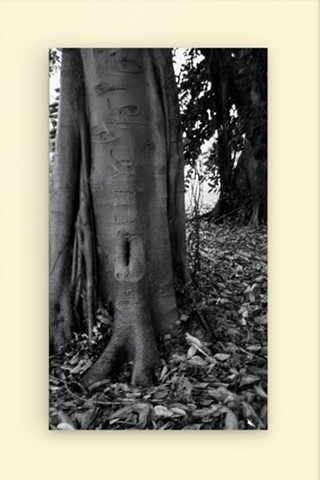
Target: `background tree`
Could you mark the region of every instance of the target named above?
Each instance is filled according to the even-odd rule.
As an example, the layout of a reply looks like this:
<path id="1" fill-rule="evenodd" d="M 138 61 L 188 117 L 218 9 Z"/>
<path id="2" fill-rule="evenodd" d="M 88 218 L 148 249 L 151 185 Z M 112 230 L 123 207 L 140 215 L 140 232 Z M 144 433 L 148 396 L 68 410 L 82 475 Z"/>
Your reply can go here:
<path id="1" fill-rule="evenodd" d="M 85 385 L 104 379 L 110 372 L 116 362 L 124 356 L 134 359 L 132 382 L 143 385 L 150 384 L 157 359 L 155 335 L 172 327 L 178 318 L 173 282 L 176 277 L 188 279 L 185 244 L 183 166 L 178 100 L 172 64 L 171 50 L 157 49 L 64 49 L 62 55 L 59 118 L 55 157 L 51 174 L 50 191 L 50 338 L 53 348 L 63 345 L 71 338 L 79 311 L 87 320 L 89 333 L 92 328 L 97 301 L 110 306 L 114 313 L 114 325 L 112 338 L 100 357 L 83 379 Z"/>
<path id="2" fill-rule="evenodd" d="M 260 221 L 266 221 L 267 211 L 267 58 L 266 49 L 190 49 L 185 54 L 185 63 L 182 69 L 179 81 L 179 89 L 184 135 L 184 155 L 192 170 L 200 153 L 201 146 L 210 139 L 214 139 L 208 158 L 205 163 L 208 178 L 212 188 L 219 190 L 219 199 L 213 211 L 208 213 L 206 217 L 216 221 L 232 215 L 243 223 L 256 224 Z"/>

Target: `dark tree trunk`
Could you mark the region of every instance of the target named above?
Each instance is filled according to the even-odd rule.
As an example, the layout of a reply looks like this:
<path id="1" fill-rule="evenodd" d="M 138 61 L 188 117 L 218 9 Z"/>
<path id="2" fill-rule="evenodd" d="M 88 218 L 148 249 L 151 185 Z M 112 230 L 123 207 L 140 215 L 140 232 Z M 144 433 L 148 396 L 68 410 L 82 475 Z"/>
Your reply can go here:
<path id="1" fill-rule="evenodd" d="M 233 86 L 234 95 L 244 133 L 246 137 L 241 155 L 234 173 L 234 182 L 235 192 L 239 200 L 239 205 L 246 207 L 247 221 L 249 225 L 256 226 L 261 222 L 267 222 L 267 49 L 250 49 L 250 54 L 251 60 L 250 65 L 251 75 L 236 80 Z"/>
<path id="2" fill-rule="evenodd" d="M 229 142 L 231 138 L 230 125 L 230 108 L 231 108 L 229 91 L 230 87 L 229 84 L 230 82 L 226 59 L 226 53 L 224 49 L 212 50 L 209 59 L 209 64 L 211 79 L 215 89 L 216 125 L 218 132 L 216 159 L 215 163 L 218 168 L 220 183 L 220 192 L 219 199 L 214 209 L 209 215 L 210 219 L 217 221 L 222 218 L 233 209 L 233 161 L 232 154 Z"/>
<path id="3" fill-rule="evenodd" d="M 50 311 L 51 341 L 55 346 L 62 345 L 71 337 L 72 329 L 75 285 L 70 281 L 78 276 L 72 273 L 72 246 L 77 245 L 85 270 L 87 309 L 92 324 L 94 311 L 95 263 L 96 258 L 98 294 L 105 305 L 111 302 L 114 312 L 114 326 L 112 338 L 100 358 L 84 376 L 83 383 L 89 385 L 109 375 L 116 361 L 124 354 L 134 360 L 132 379 L 134 383 L 145 385 L 151 382 L 157 358 L 155 335 L 172 328 L 178 318 L 173 282 L 178 272 L 185 280 L 188 276 L 185 243 L 183 169 L 180 128 L 176 89 L 170 50 L 151 49 L 75 49 L 63 51 L 61 79 L 61 105 L 58 129 L 57 152 L 52 179 L 50 224 L 51 254 Z M 80 240 L 74 243 L 75 233 Z"/>
<path id="4" fill-rule="evenodd" d="M 265 158 L 258 158 L 257 148 L 254 148 L 249 141 L 246 141 L 242 152 L 239 158 L 237 166 L 234 175 L 234 188 L 240 205 L 245 206 L 248 213 L 248 218 L 246 219 L 246 223 L 251 226 L 256 226 L 261 222 L 266 222 L 267 218 L 267 171 Z"/>
<path id="5" fill-rule="evenodd" d="M 227 217 L 235 218 L 243 223 L 255 226 L 267 220 L 267 91 L 266 70 L 267 66 L 266 49 L 251 49 L 245 54 L 250 56 L 250 63 L 245 67 L 243 76 L 231 69 L 230 53 L 224 49 L 220 49 L 209 55 L 209 61 L 211 80 L 215 88 L 216 102 L 216 119 L 218 131 L 216 162 L 218 169 L 220 181 L 220 195 L 217 203 L 212 212 L 207 213 L 204 217 L 214 221 L 222 220 Z M 230 107 L 235 104 L 239 117 L 238 122 L 240 133 L 245 134 L 243 149 L 235 169 L 230 143 L 234 134 L 230 116 Z"/>

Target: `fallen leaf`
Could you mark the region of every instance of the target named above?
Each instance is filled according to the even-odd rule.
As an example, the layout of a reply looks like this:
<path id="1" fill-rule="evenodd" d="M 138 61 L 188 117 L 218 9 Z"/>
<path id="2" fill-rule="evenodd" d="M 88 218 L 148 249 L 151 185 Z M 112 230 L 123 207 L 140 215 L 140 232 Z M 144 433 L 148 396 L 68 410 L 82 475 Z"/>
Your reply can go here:
<path id="1" fill-rule="evenodd" d="M 67 423 L 62 422 L 58 424 L 57 427 L 58 430 L 74 430 L 72 431 L 76 430 L 75 427 Z"/>
<path id="2" fill-rule="evenodd" d="M 79 358 L 79 353 L 76 353 L 70 360 L 70 362 L 69 360 L 70 365 L 74 365 L 78 362 Z"/>
<path id="3" fill-rule="evenodd" d="M 259 325 L 266 325 L 267 323 L 267 317 L 266 315 L 262 315 L 264 316 L 256 317 L 254 320 L 255 323 Z"/>
<path id="4" fill-rule="evenodd" d="M 197 423 L 195 424 L 191 424 L 184 427 L 183 428 L 182 430 L 200 430 L 202 425 Z"/>
<path id="5" fill-rule="evenodd" d="M 177 378 L 175 393 L 176 400 L 181 402 L 186 403 L 190 402 L 192 398 L 192 385 L 190 381 L 184 376 L 181 376 Z"/>
<path id="6" fill-rule="evenodd" d="M 157 415 L 155 416 L 164 417 L 170 417 L 174 414 L 166 407 L 161 405 L 158 405 L 154 407 L 154 413 Z"/>
<path id="7" fill-rule="evenodd" d="M 253 293 L 249 293 L 248 297 L 250 302 L 251 303 L 255 303 L 256 299 L 254 294 Z"/>
<path id="8" fill-rule="evenodd" d="M 206 360 L 201 357 L 197 355 L 196 355 L 190 359 L 189 358 L 188 363 L 195 366 L 206 366 L 207 364 Z"/>
<path id="9" fill-rule="evenodd" d="M 141 409 L 139 415 L 137 427 L 141 429 L 143 429 L 146 427 L 151 409 L 151 405 L 149 404 L 144 404 L 146 405 L 142 408 Z"/>
<path id="10" fill-rule="evenodd" d="M 68 365 L 62 365 L 60 368 L 63 370 L 71 372 L 70 371 L 72 370 L 72 366 Z"/>
<path id="11" fill-rule="evenodd" d="M 261 350 L 261 346 L 259 345 L 251 345 L 253 346 L 248 346 L 246 349 L 247 351 L 255 353 L 253 352 L 257 352 Z"/>
<path id="12" fill-rule="evenodd" d="M 268 397 L 266 393 L 262 388 L 263 387 L 261 387 L 257 385 L 255 385 L 254 388 L 256 393 L 260 398 L 267 399 Z"/>
<path id="13" fill-rule="evenodd" d="M 83 412 L 77 412 L 74 414 L 75 420 L 79 423 L 82 430 L 87 430 L 91 422 L 94 417 L 96 411 L 96 407 L 93 407 Z"/>
<path id="14" fill-rule="evenodd" d="M 243 305 L 243 307 L 242 305 L 238 311 L 239 314 L 243 316 L 241 317 L 248 317 L 249 314 L 246 306 Z"/>
<path id="15" fill-rule="evenodd" d="M 242 333 L 238 329 L 231 327 L 227 330 L 228 335 L 233 336 L 240 336 L 241 334 Z"/>
<path id="16" fill-rule="evenodd" d="M 71 426 L 73 428 L 71 429 L 76 429 L 74 424 L 73 421 L 69 415 L 64 412 L 65 411 L 60 410 L 58 413 L 58 416 L 61 424 L 67 424 Z"/>
<path id="17" fill-rule="evenodd" d="M 246 402 L 242 401 L 242 411 L 243 415 L 247 421 L 247 425 L 249 429 L 258 429 L 260 425 L 259 419 L 253 407 Z"/>
<path id="18" fill-rule="evenodd" d="M 230 303 L 230 300 L 226 298 L 221 298 L 219 302 L 222 306 L 223 305 Z"/>
<path id="19" fill-rule="evenodd" d="M 238 351 L 238 347 L 233 343 L 232 342 L 228 342 L 225 347 L 225 350 L 226 352 L 235 353 Z"/>
<path id="20" fill-rule="evenodd" d="M 214 355 L 214 358 L 220 361 L 224 361 L 228 359 L 229 357 L 230 359 L 230 354 L 218 353 Z"/>
<path id="21" fill-rule="evenodd" d="M 193 345 L 191 345 L 188 350 L 187 355 L 187 359 L 189 359 L 193 357 L 196 353 L 197 352 L 197 348 Z"/>
<path id="22" fill-rule="evenodd" d="M 81 363 L 81 362 L 73 368 L 70 372 L 72 374 L 76 374 L 80 373 L 83 369 L 83 365 Z"/>
<path id="23" fill-rule="evenodd" d="M 247 375 L 243 377 L 242 377 L 240 385 L 240 387 L 246 386 L 256 382 L 260 380 L 260 378 L 254 375 Z"/>
<path id="24" fill-rule="evenodd" d="M 121 408 L 117 410 L 110 414 L 109 419 L 110 420 L 117 418 L 119 419 L 127 417 L 129 414 L 134 413 L 140 413 L 140 411 L 144 409 L 149 404 L 143 403 L 134 403 L 127 406 Z"/>
<path id="25" fill-rule="evenodd" d="M 172 407 L 171 406 L 170 411 L 173 413 L 179 416 L 185 416 L 187 415 L 186 411 L 183 410 L 183 409 L 176 407 Z"/>
<path id="26" fill-rule="evenodd" d="M 254 286 L 249 286 L 245 289 L 244 293 L 246 294 L 252 292 L 254 288 Z"/>
<path id="27" fill-rule="evenodd" d="M 267 405 L 264 405 L 261 410 L 260 415 L 261 418 L 266 425 L 267 419 L 267 414 L 268 410 Z"/>
<path id="28" fill-rule="evenodd" d="M 109 420 L 119 419 L 124 418 L 130 414 L 131 413 L 135 411 L 135 405 L 133 404 L 121 408 L 115 411 L 109 415 Z"/>
<path id="29" fill-rule="evenodd" d="M 91 367 L 93 363 L 92 360 L 88 359 L 82 366 L 81 372 L 83 373 Z"/>
<path id="30" fill-rule="evenodd" d="M 110 419 L 109 424 L 110 426 L 116 423 L 121 419 L 119 418 L 115 418 L 111 420 Z"/>
<path id="31" fill-rule="evenodd" d="M 168 372 L 168 366 L 165 364 L 160 374 L 159 381 L 161 382 L 164 378 Z"/>
<path id="32" fill-rule="evenodd" d="M 208 387 L 209 383 L 207 382 L 195 382 L 193 385 L 194 388 L 199 389 L 206 389 Z"/>
<path id="33" fill-rule="evenodd" d="M 225 402 L 226 399 L 230 399 L 231 401 L 234 397 L 234 394 L 227 389 L 226 387 L 221 386 L 215 389 L 208 389 L 208 395 L 213 398 L 217 401 L 220 402 Z"/>
<path id="34" fill-rule="evenodd" d="M 107 380 L 101 380 L 103 381 L 96 382 L 88 387 L 88 390 L 91 392 L 95 390 L 100 389 L 101 387 L 106 385 L 110 383 L 110 380 L 106 379 Z"/>
<path id="35" fill-rule="evenodd" d="M 224 413 L 227 413 L 229 410 L 229 408 L 223 405 L 218 405 L 214 406 L 216 407 L 213 413 L 213 416 L 216 417 Z"/>
<path id="36" fill-rule="evenodd" d="M 171 357 L 171 361 L 174 363 L 179 363 L 179 364 L 185 361 L 186 360 L 186 356 L 184 355 L 179 354 L 175 353 L 173 353 Z"/>
<path id="37" fill-rule="evenodd" d="M 203 347 L 203 343 L 197 338 L 193 336 L 187 332 L 185 335 L 186 340 L 189 345 L 194 346 L 197 348 L 201 348 Z"/>
<path id="38" fill-rule="evenodd" d="M 213 414 L 217 408 L 213 408 L 218 406 L 211 406 L 209 407 L 203 408 L 201 409 L 197 409 L 194 411 L 192 413 L 193 416 L 198 418 L 198 417 L 202 418 Z"/>
<path id="39" fill-rule="evenodd" d="M 225 429 L 230 430 L 237 430 L 238 428 L 238 421 L 234 413 L 230 410 L 228 410 L 226 414 L 225 423 Z"/>
<path id="40" fill-rule="evenodd" d="M 163 426 L 162 424 L 158 429 L 159 430 L 169 430 L 173 428 L 169 428 L 173 426 L 173 423 L 170 421 L 166 422 Z"/>

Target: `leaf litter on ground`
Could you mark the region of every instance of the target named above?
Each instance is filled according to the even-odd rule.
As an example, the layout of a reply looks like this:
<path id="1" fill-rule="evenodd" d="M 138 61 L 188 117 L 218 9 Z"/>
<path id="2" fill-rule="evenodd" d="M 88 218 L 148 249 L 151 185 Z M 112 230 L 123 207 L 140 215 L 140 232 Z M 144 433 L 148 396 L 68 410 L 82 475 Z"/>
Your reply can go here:
<path id="1" fill-rule="evenodd" d="M 94 385 L 87 391 L 81 386 L 80 377 L 92 363 L 93 359 L 88 347 L 87 335 L 76 334 L 69 347 L 50 358 L 49 389 L 50 393 L 49 426 L 55 430 L 149 429 L 154 430 L 267 429 L 267 237 L 266 228 L 235 227 L 225 224 L 218 226 L 202 221 L 200 235 L 200 254 L 197 271 L 193 272 L 193 284 L 183 289 L 179 304 L 180 314 L 180 334 L 163 336 L 159 343 L 161 364 L 157 372 L 156 384 L 148 388 L 140 388 L 130 385 L 130 364 L 126 366 L 116 380 L 107 379 Z M 99 346 L 106 330 L 110 333 L 110 320 L 104 312 L 99 312 L 94 332 L 95 344 Z"/>

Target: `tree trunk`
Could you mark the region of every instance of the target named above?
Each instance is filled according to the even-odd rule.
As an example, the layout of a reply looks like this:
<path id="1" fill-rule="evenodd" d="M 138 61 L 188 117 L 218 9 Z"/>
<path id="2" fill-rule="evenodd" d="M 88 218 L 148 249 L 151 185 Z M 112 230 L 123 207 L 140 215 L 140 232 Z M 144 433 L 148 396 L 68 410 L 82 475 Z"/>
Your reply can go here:
<path id="1" fill-rule="evenodd" d="M 267 209 L 267 203 L 266 199 L 267 195 L 267 171 L 265 158 L 259 158 L 256 152 L 257 148 L 254 148 L 250 142 L 246 140 L 235 171 L 234 176 L 234 185 L 239 199 L 239 203 L 243 204 L 248 203 L 248 212 L 250 213 L 250 217 L 248 220 L 248 225 L 257 227 L 260 221 L 266 221 Z"/>
<path id="2" fill-rule="evenodd" d="M 50 222 L 52 247 L 51 254 L 50 315 L 52 344 L 61 345 L 69 338 L 72 331 L 72 312 L 73 296 L 70 286 L 74 226 L 79 207 L 77 203 L 81 165 L 88 177 L 86 198 L 91 206 L 93 223 L 88 231 L 94 232 L 94 244 L 86 258 L 94 258 L 94 246 L 97 253 L 97 278 L 99 294 L 105 305 L 111 302 L 114 312 L 114 327 L 112 337 L 104 352 L 84 377 L 83 382 L 87 386 L 108 376 L 115 363 L 123 353 L 134 360 L 132 382 L 143 385 L 151 383 L 157 356 L 155 334 L 165 332 L 174 325 L 178 317 L 173 281 L 177 271 L 187 279 L 185 241 L 183 179 L 183 160 L 181 154 L 181 140 L 176 90 L 170 50 L 136 49 L 76 49 L 63 51 L 61 79 L 61 106 L 58 129 L 57 154 L 54 167 Z"/>
<path id="3" fill-rule="evenodd" d="M 224 49 L 218 49 L 211 52 L 209 59 L 209 64 L 211 80 L 215 87 L 216 115 L 216 123 L 218 130 L 216 165 L 218 168 L 220 183 L 220 192 L 218 201 L 213 210 L 206 216 L 214 221 L 218 221 L 233 209 L 233 161 L 231 149 L 229 143 L 231 138 L 230 125 L 230 109 L 229 76 L 227 68 L 226 53 Z"/>

